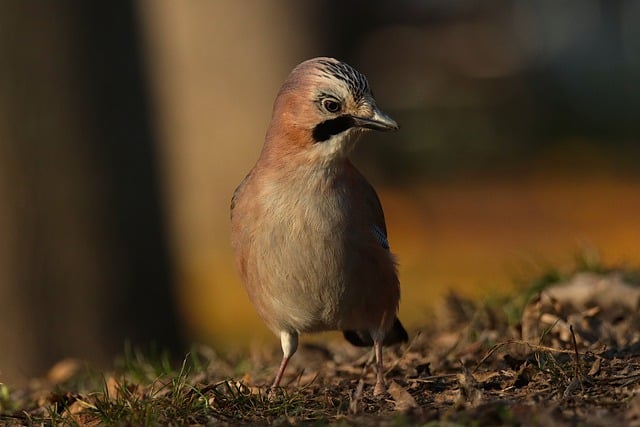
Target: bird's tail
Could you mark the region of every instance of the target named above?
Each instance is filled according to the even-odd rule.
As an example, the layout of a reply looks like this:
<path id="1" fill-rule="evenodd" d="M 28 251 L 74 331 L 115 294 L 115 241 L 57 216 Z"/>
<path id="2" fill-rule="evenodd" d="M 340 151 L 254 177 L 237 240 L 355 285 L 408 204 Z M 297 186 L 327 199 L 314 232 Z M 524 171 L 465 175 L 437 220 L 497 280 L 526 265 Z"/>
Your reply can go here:
<path id="1" fill-rule="evenodd" d="M 399 319 L 396 316 L 392 328 L 387 333 L 384 338 L 383 343 L 386 346 L 408 341 L 408 334 Z M 370 335 L 369 331 L 360 331 L 344 330 L 343 334 L 346 340 L 355 346 L 373 346 L 373 340 Z"/>

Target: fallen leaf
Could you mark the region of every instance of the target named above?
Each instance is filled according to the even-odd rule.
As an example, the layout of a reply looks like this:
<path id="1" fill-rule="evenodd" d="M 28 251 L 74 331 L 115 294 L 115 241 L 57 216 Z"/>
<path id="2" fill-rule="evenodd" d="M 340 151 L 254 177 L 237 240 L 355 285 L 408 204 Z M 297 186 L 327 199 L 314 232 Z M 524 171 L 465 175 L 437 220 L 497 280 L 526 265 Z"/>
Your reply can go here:
<path id="1" fill-rule="evenodd" d="M 350 396 L 349 411 L 352 415 L 356 415 L 358 412 L 358 404 L 361 399 L 363 391 L 364 385 L 364 380 L 360 379 L 356 388 L 354 392 Z"/>
<path id="2" fill-rule="evenodd" d="M 71 358 L 67 358 L 58 362 L 48 371 L 47 376 L 48 381 L 53 385 L 56 385 L 66 381 L 72 377 L 81 369 L 82 365 L 81 361 Z"/>
<path id="3" fill-rule="evenodd" d="M 394 381 L 393 380 L 388 388 L 388 391 L 395 403 L 395 410 L 403 412 L 418 406 L 413 396 L 404 388 Z"/>
<path id="4" fill-rule="evenodd" d="M 588 373 L 588 375 L 592 377 L 598 375 L 600 371 L 601 367 L 601 360 L 603 360 L 599 357 L 598 356 L 592 365 Z"/>

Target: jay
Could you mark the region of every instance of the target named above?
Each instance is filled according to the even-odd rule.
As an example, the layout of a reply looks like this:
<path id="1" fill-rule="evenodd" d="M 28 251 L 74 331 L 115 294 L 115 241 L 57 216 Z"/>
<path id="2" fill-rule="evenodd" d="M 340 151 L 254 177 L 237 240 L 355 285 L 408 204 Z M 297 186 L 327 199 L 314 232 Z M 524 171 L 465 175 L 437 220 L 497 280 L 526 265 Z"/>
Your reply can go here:
<path id="1" fill-rule="evenodd" d="M 339 330 L 349 342 L 358 346 L 373 346 L 376 358 L 377 377 L 374 394 L 385 392 L 382 346 L 407 341 L 408 336 L 397 316 L 400 294 L 395 258 L 390 251 L 382 206 L 374 189 L 347 158 L 359 136 L 367 130 L 396 131 L 399 125 L 378 108 L 365 76 L 350 66 L 333 58 L 319 57 L 300 63 L 288 76 L 275 99 L 271 121 L 259 159 L 235 191 L 231 205 L 231 238 L 236 265 L 249 298 L 259 315 L 270 329 L 280 337 L 283 357 L 272 388 L 279 385 L 288 362 L 297 349 L 299 333 Z"/>

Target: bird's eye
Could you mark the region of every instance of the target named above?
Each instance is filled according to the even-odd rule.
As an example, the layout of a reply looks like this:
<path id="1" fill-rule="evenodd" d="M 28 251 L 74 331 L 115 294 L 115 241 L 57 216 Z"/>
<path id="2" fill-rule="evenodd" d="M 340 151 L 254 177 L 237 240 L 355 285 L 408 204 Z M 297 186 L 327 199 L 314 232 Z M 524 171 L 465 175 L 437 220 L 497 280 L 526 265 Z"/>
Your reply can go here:
<path id="1" fill-rule="evenodd" d="M 331 113 L 336 113 L 340 111 L 341 109 L 341 103 L 333 99 L 324 99 L 322 103 L 323 106 L 325 110 Z"/>

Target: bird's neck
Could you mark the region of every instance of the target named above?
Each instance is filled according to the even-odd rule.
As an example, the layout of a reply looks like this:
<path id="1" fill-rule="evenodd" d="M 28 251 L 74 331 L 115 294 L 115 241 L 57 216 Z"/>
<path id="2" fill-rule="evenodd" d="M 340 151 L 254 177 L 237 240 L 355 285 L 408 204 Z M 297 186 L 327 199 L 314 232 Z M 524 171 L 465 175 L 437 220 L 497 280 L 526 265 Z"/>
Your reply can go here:
<path id="1" fill-rule="evenodd" d="M 348 157 L 355 145 L 360 133 L 354 130 L 347 131 L 333 136 L 326 140 L 321 142 L 314 141 L 310 131 L 290 129 L 286 132 L 269 132 L 260 157 L 259 162 L 273 169 L 289 171 L 299 169 L 317 172 L 322 171 L 326 173 L 338 172 L 349 162 Z"/>

